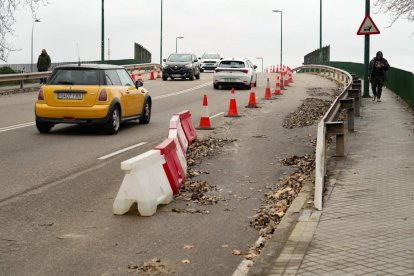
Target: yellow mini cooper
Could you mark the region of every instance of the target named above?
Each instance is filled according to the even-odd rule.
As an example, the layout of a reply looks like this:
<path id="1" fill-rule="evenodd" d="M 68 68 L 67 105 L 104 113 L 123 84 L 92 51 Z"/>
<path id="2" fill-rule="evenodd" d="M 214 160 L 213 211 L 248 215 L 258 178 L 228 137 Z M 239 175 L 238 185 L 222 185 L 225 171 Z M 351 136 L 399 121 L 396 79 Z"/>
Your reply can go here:
<path id="1" fill-rule="evenodd" d="M 36 124 L 38 131 L 42 133 L 48 133 L 55 124 L 62 123 L 91 124 L 101 124 L 107 134 L 116 134 L 119 130 L 122 121 L 131 120 L 138 120 L 142 124 L 147 124 L 150 122 L 152 102 L 151 98 L 147 90 L 141 86 L 144 84 L 140 81 L 134 82 L 124 67 L 112 65 L 98 64 L 85 64 L 81 65 L 67 65 L 56 67 L 53 71 L 46 85 L 40 88 L 35 106 Z"/>

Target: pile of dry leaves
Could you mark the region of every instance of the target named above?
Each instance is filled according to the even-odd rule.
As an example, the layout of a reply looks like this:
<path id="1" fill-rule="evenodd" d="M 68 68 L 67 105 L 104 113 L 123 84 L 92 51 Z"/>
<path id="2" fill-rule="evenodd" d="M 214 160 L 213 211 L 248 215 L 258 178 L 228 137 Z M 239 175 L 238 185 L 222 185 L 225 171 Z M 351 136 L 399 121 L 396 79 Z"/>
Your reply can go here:
<path id="1" fill-rule="evenodd" d="M 315 124 L 316 122 L 320 120 L 329 108 L 331 104 L 331 101 L 314 98 L 308 98 L 303 101 L 301 106 L 295 111 L 287 115 L 283 123 L 283 127 L 291 129 L 294 128 L 308 126 Z"/>
<path id="2" fill-rule="evenodd" d="M 221 138 L 216 138 L 209 136 L 205 138 L 196 140 L 189 148 L 187 154 L 187 162 L 188 166 L 187 173 L 187 180 L 182 185 L 179 193 L 176 198 L 182 200 L 195 202 L 199 205 L 210 205 L 215 204 L 219 201 L 224 199 L 217 195 L 209 194 L 207 193 L 217 191 L 216 187 L 205 181 L 201 181 L 199 180 L 193 181 L 192 178 L 201 174 L 208 174 L 209 172 L 194 169 L 194 166 L 201 163 L 204 158 L 213 156 L 219 153 L 224 146 L 235 141 L 235 139 Z M 185 213 L 194 213 L 184 210 L 179 210 L 176 212 Z"/>
<path id="3" fill-rule="evenodd" d="M 279 183 L 278 188 L 266 194 L 265 199 L 256 215 L 252 217 L 250 224 L 252 227 L 259 231 L 261 236 L 265 238 L 269 238 L 273 234 L 276 227 L 286 212 L 291 203 L 298 194 L 306 181 L 310 181 L 311 179 L 312 172 L 315 166 L 315 158 L 311 155 L 306 155 L 301 157 L 295 156 L 279 160 L 284 165 L 294 167 L 298 169 L 292 174 L 281 179 Z"/>

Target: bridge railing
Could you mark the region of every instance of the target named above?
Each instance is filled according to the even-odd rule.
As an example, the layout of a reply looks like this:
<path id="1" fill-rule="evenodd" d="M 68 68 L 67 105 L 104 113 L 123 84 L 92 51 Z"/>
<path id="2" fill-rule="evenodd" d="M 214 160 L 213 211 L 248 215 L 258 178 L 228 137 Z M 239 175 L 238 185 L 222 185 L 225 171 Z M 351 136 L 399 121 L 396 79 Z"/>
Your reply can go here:
<path id="1" fill-rule="evenodd" d="M 354 117 L 360 115 L 361 95 L 361 82 L 356 75 L 352 75 L 346 71 L 332 67 L 320 65 L 304 65 L 291 70 L 298 73 L 308 73 L 315 74 L 343 83 L 343 90 L 332 103 L 329 109 L 318 123 L 317 129 L 317 138 L 315 158 L 315 184 L 314 205 L 317 210 L 322 210 L 323 204 L 323 194 L 326 171 L 327 149 L 328 135 L 336 135 L 336 156 L 340 157 L 344 156 L 345 148 L 345 134 L 350 131 L 354 131 Z M 337 118 L 341 109 L 347 109 L 347 124 Z"/>
<path id="2" fill-rule="evenodd" d="M 24 82 L 26 82 L 30 80 L 36 80 L 41 78 L 45 78 L 49 77 L 52 72 L 53 71 L 47 71 L 45 72 L 24 73 L 10 74 L 4 74 L 0 75 L 0 85 L 1 85 L 6 82 L 15 81 L 20 81 L 20 88 L 24 88 Z M 122 66 L 124 67 L 128 70 L 143 70 L 147 71 L 156 67 L 160 68 L 160 64 L 154 63 L 148 63 L 144 64 L 136 64 L 126 65 Z"/>

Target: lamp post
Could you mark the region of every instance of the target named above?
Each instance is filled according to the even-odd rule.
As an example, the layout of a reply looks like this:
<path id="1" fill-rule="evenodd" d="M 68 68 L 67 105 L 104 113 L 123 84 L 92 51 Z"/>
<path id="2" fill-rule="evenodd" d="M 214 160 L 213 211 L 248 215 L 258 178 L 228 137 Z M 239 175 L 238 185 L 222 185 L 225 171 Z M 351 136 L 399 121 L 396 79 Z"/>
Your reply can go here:
<path id="1" fill-rule="evenodd" d="M 101 61 L 103 64 L 104 60 L 104 54 L 105 56 L 104 47 L 104 0 L 102 0 L 102 4 L 101 11 L 102 15 L 101 22 Z"/>
<path id="2" fill-rule="evenodd" d="M 33 22 L 32 26 L 31 41 L 31 72 L 33 72 L 33 39 L 34 27 L 35 23 L 41 22 L 40 19 L 35 19 Z"/>
<path id="3" fill-rule="evenodd" d="M 182 39 L 185 37 L 181 36 L 178 36 L 180 37 L 176 37 L 176 52 L 177 54 L 178 44 L 178 39 Z"/>
<path id="4" fill-rule="evenodd" d="M 163 44 L 162 46 L 163 42 L 163 0 L 161 0 L 161 12 L 160 16 L 161 18 L 161 22 L 160 26 L 161 24 L 160 37 L 160 64 L 162 64 L 162 52 Z"/>
<path id="5" fill-rule="evenodd" d="M 322 0 L 320 0 L 320 39 L 319 44 L 320 64 L 323 64 L 322 46 Z"/>
<path id="6" fill-rule="evenodd" d="M 282 26 L 283 22 L 283 12 L 280 10 L 273 10 L 273 12 L 278 13 L 282 14 L 281 15 L 281 30 L 280 34 L 281 38 L 280 37 L 281 42 L 280 49 L 280 66 L 282 66 L 283 62 L 282 58 L 283 48 L 283 30 Z"/>
<path id="7" fill-rule="evenodd" d="M 263 72 L 263 57 L 256 57 L 256 59 L 261 59 L 262 67 L 262 74 Z"/>

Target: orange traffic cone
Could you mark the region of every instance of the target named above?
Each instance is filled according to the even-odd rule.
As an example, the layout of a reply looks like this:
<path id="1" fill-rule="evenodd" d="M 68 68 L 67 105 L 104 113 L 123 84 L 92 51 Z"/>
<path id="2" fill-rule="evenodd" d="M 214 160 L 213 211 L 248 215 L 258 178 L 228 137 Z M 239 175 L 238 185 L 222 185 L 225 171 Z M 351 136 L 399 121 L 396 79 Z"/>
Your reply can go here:
<path id="1" fill-rule="evenodd" d="M 207 95 L 204 95 L 203 100 L 203 108 L 202 108 L 199 126 L 195 128 L 201 130 L 203 129 L 206 130 L 210 130 L 214 129 L 211 125 L 208 108 L 208 104 Z"/>
<path id="2" fill-rule="evenodd" d="M 287 71 L 290 73 L 288 73 L 289 79 L 288 78 L 289 83 L 293 83 L 293 75 L 291 71 Z"/>
<path id="3" fill-rule="evenodd" d="M 151 68 L 150 79 L 148 80 L 155 80 L 154 74 L 154 70 L 152 69 Z"/>
<path id="4" fill-rule="evenodd" d="M 161 78 L 161 70 L 162 69 L 158 68 L 157 73 L 157 79 L 160 78 Z"/>
<path id="5" fill-rule="evenodd" d="M 280 82 L 280 78 L 278 75 L 276 78 L 276 84 L 275 93 L 273 94 L 278 95 L 282 95 L 281 90 Z"/>
<path id="6" fill-rule="evenodd" d="M 252 92 L 250 93 L 249 102 L 247 106 L 245 107 L 248 108 L 258 108 L 257 104 L 256 103 L 256 96 L 254 90 L 253 92 L 254 83 L 252 83 Z"/>
<path id="7" fill-rule="evenodd" d="M 284 83 L 284 72 L 283 71 L 279 74 L 281 75 L 280 82 L 281 90 L 286 90 Z"/>
<path id="8" fill-rule="evenodd" d="M 237 106 L 235 96 L 235 91 L 233 87 L 231 92 L 232 98 L 230 100 L 229 111 L 228 109 L 228 114 L 223 117 L 241 117 L 238 114 Z"/>
<path id="9" fill-rule="evenodd" d="M 276 73 L 279 73 L 279 65 L 277 65 L 276 69 Z"/>
<path id="10" fill-rule="evenodd" d="M 137 81 L 143 82 L 141 81 L 143 81 L 141 72 L 139 70 L 138 77 Z"/>
<path id="11" fill-rule="evenodd" d="M 272 99 L 270 86 L 269 82 L 269 78 L 267 78 L 267 83 L 265 93 L 265 97 L 263 98 L 267 100 Z"/>
<path id="12" fill-rule="evenodd" d="M 131 71 L 131 76 L 134 82 L 136 81 L 135 71 L 133 68 Z"/>

